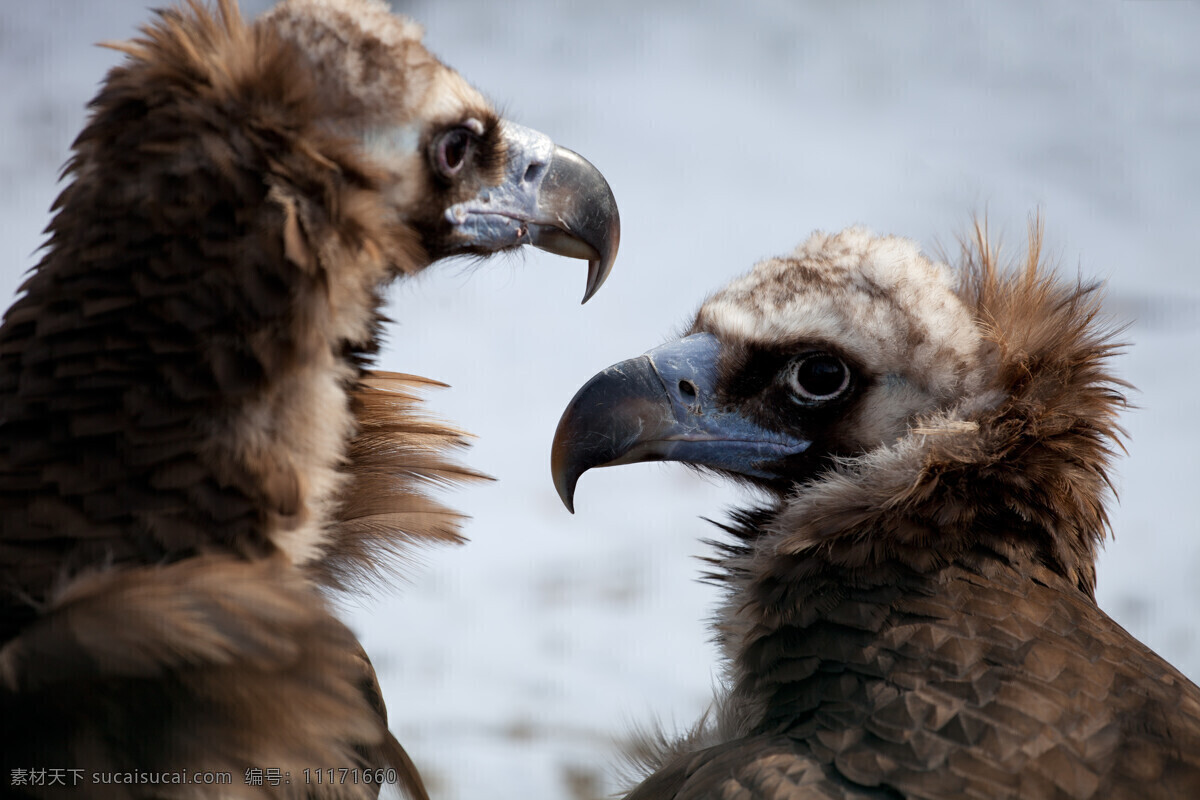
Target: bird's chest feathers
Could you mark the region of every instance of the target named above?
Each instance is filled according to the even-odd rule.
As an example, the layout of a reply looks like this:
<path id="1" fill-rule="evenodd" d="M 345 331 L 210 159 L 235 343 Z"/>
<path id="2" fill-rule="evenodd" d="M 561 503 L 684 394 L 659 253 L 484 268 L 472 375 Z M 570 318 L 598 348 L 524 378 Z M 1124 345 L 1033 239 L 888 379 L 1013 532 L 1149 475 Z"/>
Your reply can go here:
<path id="1" fill-rule="evenodd" d="M 737 735 L 786 732 L 803 736 L 838 730 L 883 731 L 896 711 L 903 711 L 905 725 L 935 731 L 951 716 L 995 702 L 1004 682 L 1026 674 L 1053 681 L 1057 675 L 1046 675 L 1047 630 L 1070 630 L 1079 624 L 1082 594 L 1042 567 L 971 563 L 969 559 L 926 574 L 890 565 L 843 574 L 814 575 L 786 589 L 760 589 L 755 627 L 739 626 L 745 634 L 732 660 L 734 688 L 724 706 L 740 709 Z M 1059 648 L 1053 661 L 1065 676 L 1075 657 Z M 1077 658 L 1079 671 L 1086 671 L 1086 661 Z"/>

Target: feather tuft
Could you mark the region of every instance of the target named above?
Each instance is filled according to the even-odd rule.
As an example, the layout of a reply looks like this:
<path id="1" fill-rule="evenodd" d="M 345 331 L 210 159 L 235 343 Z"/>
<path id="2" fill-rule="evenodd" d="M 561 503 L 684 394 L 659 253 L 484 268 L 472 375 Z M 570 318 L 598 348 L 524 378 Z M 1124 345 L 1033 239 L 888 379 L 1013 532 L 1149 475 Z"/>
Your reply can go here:
<path id="1" fill-rule="evenodd" d="M 323 557 L 316 566 L 320 582 L 339 588 L 361 587 L 411 559 L 413 546 L 463 543 L 461 527 L 467 517 L 444 506 L 430 495 L 432 491 L 491 478 L 454 460 L 453 453 L 469 446 L 471 436 L 422 411 L 420 392 L 446 384 L 407 374 L 374 371 L 364 374 L 352 398 L 359 431 L 351 442 L 344 471 L 348 479 L 340 499 Z"/>

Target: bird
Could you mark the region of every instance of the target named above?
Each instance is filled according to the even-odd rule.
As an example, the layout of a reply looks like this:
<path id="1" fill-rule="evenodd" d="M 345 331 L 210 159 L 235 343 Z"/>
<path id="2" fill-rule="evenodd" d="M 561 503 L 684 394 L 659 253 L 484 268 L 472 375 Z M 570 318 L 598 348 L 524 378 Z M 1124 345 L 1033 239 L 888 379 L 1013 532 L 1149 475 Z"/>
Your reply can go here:
<path id="1" fill-rule="evenodd" d="M 1129 386 L 1112 373 L 1121 328 L 1104 313 L 1101 284 L 1062 278 L 1042 254 L 1044 223 L 1034 216 L 1024 253 L 1004 257 L 981 219 L 961 241 L 962 256 L 930 258 L 911 240 L 854 227 L 835 233 L 815 232 L 788 255 L 763 261 L 705 300 L 684 336 L 598 373 L 581 388 L 562 415 L 550 455 L 555 486 L 570 511 L 580 475 L 593 467 L 670 460 L 748 484 L 756 497 L 721 523 L 707 576 L 724 589 L 712 625 L 724 676 L 705 718 L 680 736 L 647 732 L 632 750 L 638 782 L 628 800 L 852 798 L 1200 798 L 1200 688 L 1099 609 L 1095 597 L 1097 549 L 1110 532 L 1111 464 L 1125 437 L 1119 421 Z"/>
<path id="2" fill-rule="evenodd" d="M 460 516 L 429 496 L 429 488 L 480 477 L 453 457 L 468 436 L 421 408 L 436 380 L 370 369 L 384 329 L 384 288 L 449 256 L 480 257 L 529 245 L 589 262 L 585 302 L 607 278 L 619 248 L 619 214 L 608 182 L 590 162 L 538 132 L 501 117 L 481 93 L 425 48 L 419 24 L 391 13 L 381 0 L 285 0 L 251 21 L 232 0 L 189 1 L 157 12 L 135 40 L 110 45 L 124 56 L 102 81 L 67 165 L 43 251 L 0 325 L 0 737 L 6 796 L 173 797 L 373 797 L 385 781 L 420 799 L 427 796 L 418 772 L 393 736 L 370 659 L 331 605 L 337 592 L 367 588 L 414 544 L 460 540 Z"/>

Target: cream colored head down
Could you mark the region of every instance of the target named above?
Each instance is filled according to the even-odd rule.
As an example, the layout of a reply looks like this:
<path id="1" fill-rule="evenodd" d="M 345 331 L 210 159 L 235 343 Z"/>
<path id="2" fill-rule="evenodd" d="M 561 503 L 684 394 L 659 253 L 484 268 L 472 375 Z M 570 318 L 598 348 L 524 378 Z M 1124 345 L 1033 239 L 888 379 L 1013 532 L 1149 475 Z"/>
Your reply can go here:
<path id="1" fill-rule="evenodd" d="M 723 340 L 749 345 L 817 346 L 849 357 L 876 386 L 865 402 L 859 431 L 864 441 L 883 441 L 902 434 L 911 415 L 934 409 L 977 391 L 983 382 L 980 372 L 981 332 L 957 292 L 955 276 L 948 266 L 929 260 L 912 240 L 895 236 L 877 236 L 862 227 L 852 227 L 835 234 L 815 232 L 789 255 L 765 260 L 709 298 L 699 311 L 694 330 L 711 332 Z"/>

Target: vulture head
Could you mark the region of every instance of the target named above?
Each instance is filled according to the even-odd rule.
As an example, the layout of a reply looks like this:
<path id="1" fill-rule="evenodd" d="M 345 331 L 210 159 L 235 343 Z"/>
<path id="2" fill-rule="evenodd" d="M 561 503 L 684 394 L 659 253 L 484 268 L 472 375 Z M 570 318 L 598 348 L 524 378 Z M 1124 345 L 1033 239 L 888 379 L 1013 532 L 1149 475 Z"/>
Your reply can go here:
<path id="1" fill-rule="evenodd" d="M 340 157 L 318 152 L 331 160 L 330 166 L 378 187 L 378 212 L 382 223 L 413 228 L 424 256 L 418 262 L 461 254 L 484 255 L 526 244 L 590 262 L 585 303 L 606 279 L 615 258 L 620 235 L 616 203 L 605 179 L 588 161 L 536 131 L 502 119 L 479 92 L 422 46 L 422 28 L 412 21 L 392 15 L 380 0 L 287 0 L 266 15 L 253 34 L 286 42 L 289 51 L 280 58 L 293 59 L 303 87 L 292 88 L 309 106 L 302 115 L 306 126 L 351 145 Z M 278 99 L 284 104 L 301 99 L 288 95 Z M 284 136 L 294 132 L 281 127 L 273 131 Z"/>
<path id="2" fill-rule="evenodd" d="M 949 269 L 927 260 L 910 241 L 894 237 L 875 237 L 860 228 L 834 235 L 816 234 L 786 257 L 768 259 L 706 300 L 685 337 L 605 370 L 581 389 L 562 418 L 555 441 L 553 466 L 556 488 L 569 509 L 578 477 L 592 467 L 656 460 L 678 461 L 723 472 L 782 496 L 840 458 L 859 456 L 904 434 L 914 418 L 976 393 L 981 385 L 982 340 L 967 308 L 957 296 Z M 601 413 L 612 435 L 598 436 L 594 428 Z"/>
<path id="3" fill-rule="evenodd" d="M 556 488 L 569 510 L 580 475 L 594 467 L 658 460 L 677 461 L 721 473 L 766 491 L 774 524 L 807 517 L 814 536 L 855 534 L 869 528 L 880 508 L 908 510 L 922 503 L 944 502 L 940 520 L 966 525 L 990 507 L 1007 523 L 1013 515 L 1032 521 L 1019 527 L 1043 530 L 1052 561 L 1092 592 L 1094 544 L 1104 536 L 1109 445 L 1118 433 L 1114 413 L 1124 402 L 1117 382 L 1101 369 L 1112 348 L 1097 315 L 1096 287 L 1061 285 L 1039 263 L 1040 229 L 1034 229 L 1028 264 L 1006 272 L 980 230 L 958 273 L 929 259 L 910 240 L 851 228 L 834 235 L 816 233 L 787 256 L 765 260 L 703 302 L 686 336 L 603 371 L 581 388 L 562 416 L 553 444 L 552 469 Z M 874 493 L 850 498 L 851 482 Z M 890 551 L 897 543 L 881 537 L 873 544 Z"/>

